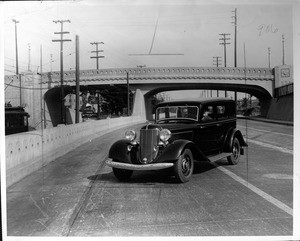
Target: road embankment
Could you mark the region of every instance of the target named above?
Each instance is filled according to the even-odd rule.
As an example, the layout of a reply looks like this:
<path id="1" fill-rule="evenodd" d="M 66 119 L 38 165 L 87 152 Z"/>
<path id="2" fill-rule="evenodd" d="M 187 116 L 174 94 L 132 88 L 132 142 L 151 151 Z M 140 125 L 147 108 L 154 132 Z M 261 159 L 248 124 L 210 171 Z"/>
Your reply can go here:
<path id="1" fill-rule="evenodd" d="M 6 185 L 7 187 L 19 181 L 26 176 L 46 165 L 57 158 L 73 150 L 84 143 L 109 132 L 130 124 L 136 124 L 144 122 L 145 120 L 138 116 L 129 116 L 131 117 L 110 118 L 103 120 L 91 121 L 70 125 L 60 125 L 57 127 L 46 129 L 11 135 L 5 137 L 6 151 Z"/>

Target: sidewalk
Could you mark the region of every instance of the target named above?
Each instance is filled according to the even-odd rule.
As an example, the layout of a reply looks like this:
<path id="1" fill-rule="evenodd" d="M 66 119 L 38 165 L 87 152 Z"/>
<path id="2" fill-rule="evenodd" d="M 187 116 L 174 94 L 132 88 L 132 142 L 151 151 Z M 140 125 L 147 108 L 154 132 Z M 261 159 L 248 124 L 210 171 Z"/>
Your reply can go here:
<path id="1" fill-rule="evenodd" d="M 294 122 L 290 121 L 277 120 L 273 119 L 269 119 L 259 116 L 246 116 L 238 115 L 237 118 L 240 119 L 246 119 L 256 121 L 271 123 L 276 124 L 286 125 L 290 126 L 294 126 Z"/>

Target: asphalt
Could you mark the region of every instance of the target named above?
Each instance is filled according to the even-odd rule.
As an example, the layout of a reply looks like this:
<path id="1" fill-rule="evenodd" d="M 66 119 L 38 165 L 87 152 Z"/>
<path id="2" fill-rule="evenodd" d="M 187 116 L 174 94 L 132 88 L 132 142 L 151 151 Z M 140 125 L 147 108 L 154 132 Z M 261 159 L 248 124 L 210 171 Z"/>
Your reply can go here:
<path id="1" fill-rule="evenodd" d="M 128 126 L 91 140 L 70 152 L 29 175 L 18 182 L 7 188 L 6 196 L 7 212 L 7 236 L 68 236 L 74 221 L 79 212 L 83 202 L 86 200 L 94 184 L 95 177 L 102 167 L 107 156 L 107 151 L 112 144 L 114 140 L 123 135 L 128 128 Z M 136 130 L 142 126 L 141 124 L 132 126 Z"/>
<path id="2" fill-rule="evenodd" d="M 89 199 L 90 191 L 94 185 L 95 177 L 102 166 L 107 150 L 112 144 L 113 137 L 117 137 L 123 134 L 128 127 L 126 127 L 95 139 L 79 147 L 73 152 L 71 152 L 30 175 L 7 189 L 7 232 L 8 236 L 69 236 L 71 228 L 75 219 L 80 212 L 81 204 Z M 240 118 L 285 125 L 293 125 L 293 122 L 266 119 L 261 117 L 237 117 Z M 134 129 L 139 129 L 140 125 L 136 125 Z M 84 153 L 90 153 L 88 158 Z"/>
<path id="3" fill-rule="evenodd" d="M 294 122 L 290 121 L 280 120 L 273 119 L 269 119 L 264 117 L 258 116 L 242 116 L 240 115 L 236 117 L 239 119 L 247 119 L 255 121 L 264 122 L 275 124 L 286 125 L 290 126 L 294 126 Z"/>

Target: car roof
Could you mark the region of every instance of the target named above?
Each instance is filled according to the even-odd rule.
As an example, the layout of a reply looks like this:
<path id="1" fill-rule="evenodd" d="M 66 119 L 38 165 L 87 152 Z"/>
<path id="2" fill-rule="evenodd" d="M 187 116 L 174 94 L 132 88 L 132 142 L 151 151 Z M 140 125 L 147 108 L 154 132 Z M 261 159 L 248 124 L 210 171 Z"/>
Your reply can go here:
<path id="1" fill-rule="evenodd" d="M 214 102 L 225 102 L 223 101 L 230 102 L 234 102 L 234 100 L 228 98 L 216 97 L 212 97 L 210 98 L 201 98 L 185 99 L 181 99 L 169 101 L 159 103 L 158 105 L 157 103 L 157 107 L 171 105 L 181 105 L 192 104 L 196 105 Z"/>

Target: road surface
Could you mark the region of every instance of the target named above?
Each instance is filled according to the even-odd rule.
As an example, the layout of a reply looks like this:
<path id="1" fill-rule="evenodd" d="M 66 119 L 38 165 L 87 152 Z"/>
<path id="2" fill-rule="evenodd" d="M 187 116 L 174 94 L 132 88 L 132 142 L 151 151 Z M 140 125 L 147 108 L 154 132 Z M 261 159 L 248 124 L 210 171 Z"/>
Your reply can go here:
<path id="1" fill-rule="evenodd" d="M 224 159 L 216 163 L 196 163 L 194 174 L 188 183 L 177 184 L 163 171 L 141 172 L 135 172 L 129 182 L 119 182 L 114 176 L 110 167 L 104 165 L 110 145 L 122 136 L 126 128 L 121 129 L 92 140 L 53 162 L 7 189 L 7 221 L 8 235 L 17 236 L 242 236 L 288 236 L 293 234 L 293 127 L 247 120 L 239 120 L 238 125 L 247 140 L 249 147 L 238 165 L 230 166 Z M 133 127 L 138 130 L 142 125 L 138 125 Z"/>

